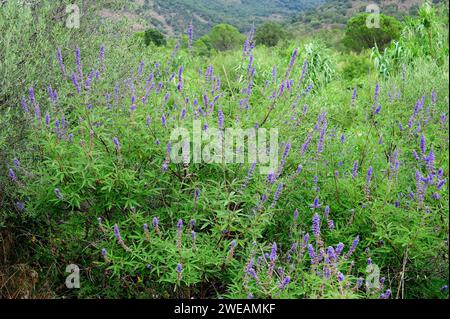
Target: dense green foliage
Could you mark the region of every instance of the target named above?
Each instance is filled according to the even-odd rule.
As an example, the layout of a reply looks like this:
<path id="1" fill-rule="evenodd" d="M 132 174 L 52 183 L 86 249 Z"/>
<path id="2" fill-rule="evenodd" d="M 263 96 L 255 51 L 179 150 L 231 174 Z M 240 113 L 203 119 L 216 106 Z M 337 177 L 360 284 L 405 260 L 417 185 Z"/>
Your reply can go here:
<path id="1" fill-rule="evenodd" d="M 400 1 L 390 0 L 377 0 L 369 2 L 346 0 L 329 0 L 315 8 L 308 9 L 303 11 L 291 19 L 292 25 L 291 29 L 295 29 L 305 25 L 310 29 L 319 29 L 325 26 L 331 26 L 339 28 L 344 28 L 349 18 L 359 12 L 366 12 L 367 6 L 375 4 L 379 7 L 381 13 L 402 20 L 406 17 L 411 16 L 415 16 L 418 14 L 419 6 L 425 1 L 421 0 L 404 0 Z M 434 0 L 433 3 L 438 4 L 444 3 L 448 4 L 448 0 Z"/>
<path id="2" fill-rule="evenodd" d="M 381 14 L 375 18 L 371 18 L 372 14 L 363 13 L 351 18 L 347 23 L 346 31 L 344 41 L 347 46 L 354 50 L 359 51 L 377 46 L 383 49 L 393 40 L 397 40 L 400 36 L 401 26 L 400 22 L 394 18 Z M 377 21 L 372 23 L 380 24 L 378 26 L 371 26 L 369 21 L 373 19 Z"/>
<path id="3" fill-rule="evenodd" d="M 240 45 L 241 45 L 244 39 L 240 33 L 234 26 L 226 24 L 219 24 L 214 26 L 207 36 L 210 44 L 215 50 L 220 51 L 224 51 L 228 50 L 235 49 Z"/>
<path id="4" fill-rule="evenodd" d="M 147 46 L 141 36 L 131 37 L 126 24 L 113 23 L 98 31 L 97 19 L 87 20 L 80 30 L 64 28 L 62 20 L 54 19 L 62 3 L 47 2 L 40 6 L 24 9 L 9 1 L 0 9 L 0 48 L 2 85 L 0 99 L 0 248 L 0 296 L 5 297 L 170 298 L 448 298 L 448 232 L 449 124 L 448 23 L 446 13 L 424 5 L 419 16 L 402 22 L 399 38 L 384 50 L 377 48 L 356 53 L 340 52 L 325 39 L 288 39 L 273 47 L 261 46 L 250 31 L 247 39 L 230 25 L 219 25 L 193 43 L 190 38 L 171 39 L 163 46 Z M 173 162 L 170 154 L 175 142 L 169 138 L 176 127 L 192 131 L 198 119 L 204 135 L 216 128 L 278 128 L 279 161 L 271 175 L 260 174 L 260 163 L 215 163 Z M 68 264 L 80 266 L 81 288 L 68 290 L 64 285 Z M 247 142 L 236 154 L 250 150 Z M 3 49 L 3 44 L 15 46 L 13 51 Z"/>
<path id="5" fill-rule="evenodd" d="M 255 39 L 256 43 L 265 45 L 269 47 L 276 46 L 280 40 L 283 40 L 287 38 L 287 33 L 284 29 L 283 26 L 278 23 L 272 22 L 267 22 L 257 28 L 255 35 Z"/>
<path id="6" fill-rule="evenodd" d="M 144 35 L 144 39 L 145 43 L 147 46 L 153 43 L 157 46 L 161 46 L 166 44 L 167 42 L 164 35 L 158 30 L 156 29 L 149 29 L 145 31 Z"/>
<path id="7" fill-rule="evenodd" d="M 419 9 L 419 18 L 415 19 L 406 19 L 404 25 L 402 32 L 402 36 L 398 41 L 394 41 L 383 51 L 377 46 L 373 47 L 371 56 L 375 66 L 379 73 L 385 77 L 389 76 L 392 72 L 399 71 L 405 64 L 412 63 L 418 58 L 425 56 L 434 59 L 437 65 L 442 66 L 446 63 L 448 54 L 448 34 L 439 31 L 442 25 L 448 23 L 448 16 L 441 12 L 437 15 L 435 10 L 426 3 Z"/>

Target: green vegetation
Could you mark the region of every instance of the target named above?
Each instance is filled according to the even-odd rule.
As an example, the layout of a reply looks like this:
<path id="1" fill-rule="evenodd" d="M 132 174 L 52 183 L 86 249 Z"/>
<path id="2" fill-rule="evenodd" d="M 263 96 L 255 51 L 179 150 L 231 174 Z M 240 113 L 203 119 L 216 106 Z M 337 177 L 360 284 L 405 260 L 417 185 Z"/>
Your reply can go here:
<path id="1" fill-rule="evenodd" d="M 354 52 L 344 48 L 342 30 L 325 30 L 281 40 L 275 45 L 258 39 L 258 28 L 245 36 L 233 26 L 221 23 L 192 38 L 183 19 L 185 37 L 168 37 L 165 45 L 149 45 L 144 32 L 134 33 L 129 20 L 99 21 L 97 7 L 88 7 L 80 29 L 65 28 L 64 6 L 71 1 L 46 1 L 23 7 L 13 0 L 0 4 L 0 298 L 381 298 L 448 298 L 449 170 L 449 139 L 448 6 L 422 5 L 416 15 L 402 19 L 394 41 Z M 181 144 L 170 137 L 177 128 L 192 132 L 197 124 L 205 139 L 216 130 L 261 128 L 278 130 L 278 138 L 267 150 L 278 148 L 279 158 L 273 170 L 264 175 L 259 169 L 266 165 L 248 159 L 249 144 L 234 145 L 233 155 L 245 154 L 244 163 L 194 161 L 189 155 L 177 162 L 172 151 L 189 146 L 192 152 L 198 139 Z M 64 284 L 70 263 L 80 267 L 80 289 L 69 289 Z M 194 1 L 166 1 L 180 8 L 193 7 Z M 212 1 L 196 2 L 204 13 Z M 162 1 L 154 4 L 168 9 Z M 225 15 L 230 8 L 214 14 Z M 207 139 L 199 145 L 209 146 Z"/>
<path id="2" fill-rule="evenodd" d="M 220 24 L 213 27 L 211 31 L 208 34 L 208 40 L 211 46 L 218 51 L 223 51 L 235 49 L 243 42 L 244 38 L 236 28 L 231 25 L 225 24 Z"/>
<path id="3" fill-rule="evenodd" d="M 242 31 L 250 29 L 252 24 L 259 25 L 274 16 L 289 17 L 292 13 L 312 8 L 324 2 L 324 0 L 285 0 L 281 1 L 265 0 L 200 0 L 153 0 L 155 1 L 144 0 L 143 3 L 140 1 L 135 1 L 134 7 L 127 4 L 129 11 L 138 13 L 140 17 L 151 22 L 154 27 L 162 28 L 177 34 L 185 31 L 188 24 L 192 22 L 195 26 L 196 32 L 196 38 L 205 35 L 215 25 L 223 23 L 233 25 Z"/>
<path id="4" fill-rule="evenodd" d="M 258 27 L 255 34 L 255 39 L 256 43 L 265 45 L 269 47 L 276 46 L 280 40 L 283 40 L 287 38 L 287 33 L 281 24 L 273 22 L 267 22 Z"/>
<path id="5" fill-rule="evenodd" d="M 422 0 L 414 0 L 390 1 L 378 0 L 370 2 L 346 0 L 330 0 L 325 2 L 317 8 L 308 9 L 301 12 L 291 19 L 292 24 L 290 28 L 294 30 L 306 26 L 308 30 L 318 30 L 324 27 L 332 26 L 336 28 L 344 28 L 349 18 L 359 13 L 366 12 L 366 8 L 368 4 L 375 4 L 379 7 L 382 14 L 393 17 L 401 21 L 408 16 L 417 16 L 419 7 L 424 1 Z M 434 4 L 448 4 L 448 0 L 433 0 Z"/>
<path id="6" fill-rule="evenodd" d="M 368 20 L 372 20 L 371 15 L 366 13 L 363 13 L 351 18 L 347 23 L 346 34 L 345 33 L 344 43 L 353 50 L 361 50 L 370 48 L 377 46 L 383 50 L 392 40 L 396 40 L 400 37 L 401 26 L 400 22 L 394 18 L 381 14 L 376 18 L 377 20 L 371 23 L 378 24 L 379 22 L 379 27 L 372 27 L 372 25 L 368 26 Z"/>
<path id="7" fill-rule="evenodd" d="M 157 46 L 159 46 L 166 45 L 166 41 L 165 37 L 159 30 L 155 29 L 149 29 L 145 31 L 144 35 L 144 39 L 145 43 L 147 46 L 153 43 Z"/>

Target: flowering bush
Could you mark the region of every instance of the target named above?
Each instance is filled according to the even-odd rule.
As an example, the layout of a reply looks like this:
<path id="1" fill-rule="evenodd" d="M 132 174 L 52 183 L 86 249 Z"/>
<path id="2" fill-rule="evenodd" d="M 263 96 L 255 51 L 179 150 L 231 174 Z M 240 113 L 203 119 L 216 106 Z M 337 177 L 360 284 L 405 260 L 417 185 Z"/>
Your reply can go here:
<path id="1" fill-rule="evenodd" d="M 84 59 L 82 51 L 55 50 L 54 62 L 58 70 L 56 83 L 47 87 L 48 97 L 42 94 L 43 88 L 30 87 L 21 100 L 23 115 L 33 133 L 29 138 L 30 152 L 11 157 L 6 188 L 14 193 L 15 211 L 24 224 L 36 223 L 40 233 L 34 259 L 45 265 L 50 257 L 62 264 L 72 262 L 80 265 L 87 276 L 77 296 L 127 297 L 330 298 L 382 298 L 418 296 L 425 292 L 413 290 L 421 285 L 427 289 L 447 283 L 444 252 L 448 247 L 448 121 L 446 112 L 448 94 L 444 76 L 434 83 L 440 69 L 430 61 L 410 65 L 399 75 L 388 80 L 368 79 L 363 88 L 345 90 L 332 80 L 329 59 L 314 52 L 314 45 L 294 48 L 286 61 L 263 47 L 255 47 L 250 33 L 241 52 L 234 52 L 219 60 L 210 60 L 191 54 L 192 30 L 190 26 L 187 49 L 178 45 L 166 56 L 162 50 L 148 55 L 131 55 L 143 59 L 132 69 L 123 70 L 109 55 L 116 56 L 113 49 L 101 44 L 96 59 Z M 173 162 L 171 132 L 180 127 L 192 130 L 194 120 L 200 121 L 203 134 L 214 128 L 277 128 L 279 132 L 280 159 L 275 169 L 264 175 L 259 173 L 259 163 L 215 163 Z M 236 154 L 249 151 L 245 148 L 235 150 Z M 428 277 L 433 277 L 431 282 L 420 282 Z"/>

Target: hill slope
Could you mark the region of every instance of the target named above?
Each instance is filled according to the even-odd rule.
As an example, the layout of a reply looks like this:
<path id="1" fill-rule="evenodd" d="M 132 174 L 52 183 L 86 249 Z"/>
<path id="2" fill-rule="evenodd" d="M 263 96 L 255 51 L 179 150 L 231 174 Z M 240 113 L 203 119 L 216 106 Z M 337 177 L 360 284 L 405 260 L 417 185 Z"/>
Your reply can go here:
<path id="1" fill-rule="evenodd" d="M 228 23 L 234 25 L 242 31 L 248 30 L 253 23 L 258 24 L 266 20 L 274 20 L 283 21 L 297 14 L 301 11 L 311 9 L 326 2 L 328 0 L 133 0 L 131 5 L 127 4 L 127 9 L 122 12 L 129 17 L 139 18 L 143 28 L 150 26 L 156 27 L 162 30 L 168 35 L 175 35 L 185 31 L 191 21 L 195 27 L 195 34 L 197 37 L 207 33 L 212 26 L 219 23 Z M 106 16 L 112 16 L 106 10 L 102 13 Z"/>
<path id="2" fill-rule="evenodd" d="M 331 0 L 319 6 L 302 12 L 292 19 L 293 27 L 301 25 L 309 26 L 314 29 L 337 27 L 341 27 L 345 25 L 349 17 L 359 12 L 365 12 L 369 2 L 358 0 Z M 380 12 L 387 15 L 396 17 L 400 19 L 407 14 L 411 15 L 415 15 L 419 6 L 425 1 L 421 0 L 377 0 L 375 1 L 371 1 L 370 4 L 376 4 L 380 7 Z M 434 3 L 449 2 L 445 0 L 433 0 Z"/>

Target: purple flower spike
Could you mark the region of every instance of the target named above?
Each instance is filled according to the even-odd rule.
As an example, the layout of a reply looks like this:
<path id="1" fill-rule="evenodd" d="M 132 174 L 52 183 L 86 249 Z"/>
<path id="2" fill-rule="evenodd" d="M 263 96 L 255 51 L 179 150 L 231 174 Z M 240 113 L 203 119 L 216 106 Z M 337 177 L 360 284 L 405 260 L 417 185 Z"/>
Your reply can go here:
<path id="1" fill-rule="evenodd" d="M 426 150 L 426 144 L 424 135 L 422 133 L 420 140 L 420 145 L 421 153 L 424 154 Z"/>
<path id="2" fill-rule="evenodd" d="M 254 268 L 250 268 L 248 271 L 248 272 L 250 275 L 251 276 L 258 282 L 259 280 L 256 272 Z"/>
<path id="3" fill-rule="evenodd" d="M 316 260 L 316 257 L 313 246 L 310 244 L 308 244 L 308 253 L 311 260 L 311 264 L 315 264 Z"/>
<path id="4" fill-rule="evenodd" d="M 303 243 L 302 247 L 303 249 L 306 248 L 307 245 L 309 240 L 309 235 L 307 232 L 303 237 Z"/>
<path id="5" fill-rule="evenodd" d="M 76 47 L 76 64 L 78 75 L 79 75 L 81 79 L 82 77 L 82 71 L 81 60 L 81 56 L 79 47 Z"/>
<path id="6" fill-rule="evenodd" d="M 358 278 L 357 280 L 356 287 L 359 288 L 362 286 L 364 279 L 362 278 Z"/>
<path id="7" fill-rule="evenodd" d="M 353 106 L 355 102 L 357 97 L 357 90 L 356 85 L 353 90 L 352 97 L 352 104 Z"/>
<path id="8" fill-rule="evenodd" d="M 432 104 L 436 104 L 437 98 L 435 89 L 433 89 L 432 92 L 431 96 Z"/>
<path id="9" fill-rule="evenodd" d="M 63 200 L 63 196 L 59 188 L 55 188 L 54 191 L 55 194 L 58 199 Z"/>
<path id="10" fill-rule="evenodd" d="M 117 150 L 120 150 L 120 143 L 117 137 L 114 137 L 113 139 L 113 143 L 114 143 Z"/>
<path id="11" fill-rule="evenodd" d="M 313 218 L 312 225 L 312 229 L 313 233 L 317 240 L 320 236 L 320 219 L 318 214 L 316 213 Z"/>
<path id="12" fill-rule="evenodd" d="M 277 245 L 275 241 L 272 246 L 270 257 L 270 261 L 273 262 L 274 262 L 277 256 Z"/>
<path id="13" fill-rule="evenodd" d="M 195 204 L 197 203 L 200 193 L 200 189 L 196 188 L 194 192 L 194 200 Z"/>
<path id="14" fill-rule="evenodd" d="M 50 116 L 48 112 L 46 112 L 45 118 L 45 122 L 46 126 L 49 126 L 50 122 Z"/>
<path id="15" fill-rule="evenodd" d="M 241 188 L 241 190 L 245 189 L 248 183 L 252 177 L 253 175 L 253 173 L 256 167 L 256 162 L 257 161 L 253 162 L 247 173 L 247 175 L 245 179 Z"/>
<path id="16" fill-rule="evenodd" d="M 378 100 L 379 92 L 379 84 L 377 83 L 375 88 L 374 97 L 374 101 L 377 101 Z"/>
<path id="17" fill-rule="evenodd" d="M 64 78 L 65 76 L 65 67 L 64 65 L 62 56 L 60 48 L 57 48 L 57 57 L 60 68 L 61 73 Z"/>
<path id="18" fill-rule="evenodd" d="M 352 178 L 355 179 L 358 175 L 358 161 L 357 159 L 354 163 L 352 173 Z"/>
<path id="19" fill-rule="evenodd" d="M 95 73 L 93 69 L 91 69 L 85 82 L 85 88 L 86 90 L 90 90 Z"/>
<path id="20" fill-rule="evenodd" d="M 223 130 L 224 126 L 224 115 L 222 110 L 220 108 L 218 111 L 218 125 L 221 130 Z"/>
<path id="21" fill-rule="evenodd" d="M 415 176 L 416 178 L 416 182 L 417 198 L 420 206 L 423 206 L 424 199 L 424 195 L 425 191 L 424 190 L 424 186 L 422 180 L 422 176 L 419 170 L 416 170 Z"/>
<path id="22" fill-rule="evenodd" d="M 381 294 L 379 298 L 380 299 L 389 299 L 391 294 L 391 290 L 389 289 L 387 289 L 386 292 Z"/>
<path id="23" fill-rule="evenodd" d="M 31 105 L 34 107 L 35 118 L 40 119 L 41 117 L 41 111 L 39 106 L 37 102 L 36 101 L 34 88 L 32 87 L 30 87 L 29 92 L 29 97 Z"/>
<path id="24" fill-rule="evenodd" d="M 331 272 L 328 266 L 324 265 L 323 269 L 325 277 L 328 279 L 331 277 Z"/>
<path id="25" fill-rule="evenodd" d="M 81 90 L 81 88 L 78 82 L 76 75 L 73 73 L 72 72 L 71 78 L 72 82 L 76 89 L 78 94 L 80 94 Z"/>
<path id="26" fill-rule="evenodd" d="M 335 228 L 333 220 L 330 219 L 328 222 L 328 225 L 330 230 L 334 230 L 334 226 Z"/>
<path id="27" fill-rule="evenodd" d="M 188 27 L 187 33 L 188 35 L 188 48 L 191 49 L 193 40 L 193 26 L 191 22 Z"/>
<path id="28" fill-rule="evenodd" d="M 347 254 L 346 253 L 346 258 L 349 258 L 353 253 L 355 251 L 358 244 L 360 240 L 359 235 L 354 239 L 354 240 L 351 247 L 350 248 Z"/>
<path id="29" fill-rule="evenodd" d="M 22 110 L 26 113 L 29 113 L 29 108 L 28 110 L 27 103 L 25 97 L 22 97 L 21 100 L 21 106 Z"/>
<path id="30" fill-rule="evenodd" d="M 36 103 L 34 88 L 32 87 L 30 87 L 29 90 L 29 96 L 30 102 L 32 105 Z"/>
<path id="31" fill-rule="evenodd" d="M 337 257 L 336 252 L 332 246 L 329 246 L 327 249 L 327 255 L 330 259 L 331 261 L 335 262 L 337 261 Z"/>
<path id="32" fill-rule="evenodd" d="M 21 213 L 25 208 L 25 203 L 21 202 L 22 201 L 18 201 L 17 203 L 16 201 L 16 207 Z"/>
<path id="33" fill-rule="evenodd" d="M 278 200 L 283 188 L 283 184 L 281 183 L 280 183 L 277 188 L 276 192 L 275 192 L 273 201 L 271 205 L 272 209 L 273 208 Z"/>
<path id="34" fill-rule="evenodd" d="M 261 202 L 263 203 L 266 202 L 267 198 L 267 195 L 265 194 L 263 194 L 261 198 Z"/>
<path id="35" fill-rule="evenodd" d="M 342 251 L 343 251 L 344 245 L 343 243 L 338 243 L 336 247 L 336 248 L 335 252 L 337 256 L 341 255 Z"/>
<path id="36" fill-rule="evenodd" d="M 303 81 L 308 69 L 308 61 L 309 60 L 305 59 L 302 67 L 302 71 L 300 79 L 300 83 L 301 82 Z"/>
<path id="37" fill-rule="evenodd" d="M 268 179 L 268 183 L 271 184 L 273 184 L 275 181 L 275 176 L 273 171 L 270 171 L 267 178 Z"/>
<path id="38" fill-rule="evenodd" d="M 324 218 L 327 219 L 328 219 L 330 210 L 330 208 L 331 207 L 327 206 L 325 208 L 324 214 Z"/>
<path id="39" fill-rule="evenodd" d="M 367 172 L 366 179 L 366 183 L 369 184 L 370 184 L 372 177 L 373 173 L 373 169 L 372 166 L 370 166 Z"/>
<path id="40" fill-rule="evenodd" d="M 114 227 L 114 233 L 117 240 L 117 241 L 121 242 L 119 241 L 122 241 L 120 233 L 120 231 L 117 224 L 115 224 Z"/>
<path id="41" fill-rule="evenodd" d="M 283 280 L 279 286 L 280 289 L 283 290 L 285 289 L 288 284 L 289 284 L 291 279 L 290 278 L 289 276 L 286 276 Z"/>
<path id="42" fill-rule="evenodd" d="M 11 169 L 10 168 L 8 174 L 10 178 L 13 182 L 17 182 L 17 178 L 15 172 Z"/>
<path id="43" fill-rule="evenodd" d="M 314 209 L 321 207 L 321 204 L 319 203 L 319 199 L 320 198 L 316 197 L 313 202 L 313 203 L 310 207 Z"/>
<path id="44" fill-rule="evenodd" d="M 163 172 L 166 172 L 168 168 L 168 162 L 166 161 L 164 161 L 162 167 Z"/>
<path id="45" fill-rule="evenodd" d="M 427 168 L 430 173 L 434 173 L 434 169 L 435 157 L 433 149 L 431 149 L 426 159 L 425 158 Z"/>
<path id="46" fill-rule="evenodd" d="M 297 47 L 293 52 L 291 57 L 289 65 L 285 75 L 286 80 L 288 78 L 291 72 L 297 56 L 299 51 Z"/>
<path id="47" fill-rule="evenodd" d="M 99 58 L 102 65 L 104 64 L 105 56 L 105 48 L 104 44 L 101 44 L 99 52 Z"/>
<path id="48" fill-rule="evenodd" d="M 303 145 L 302 146 L 301 151 L 301 155 L 305 155 L 304 154 L 308 148 L 310 143 L 312 139 L 312 133 L 309 133 Z"/>
<path id="49" fill-rule="evenodd" d="M 379 105 L 378 106 L 375 111 L 375 114 L 379 114 L 381 110 L 382 107 L 381 104 Z"/>

